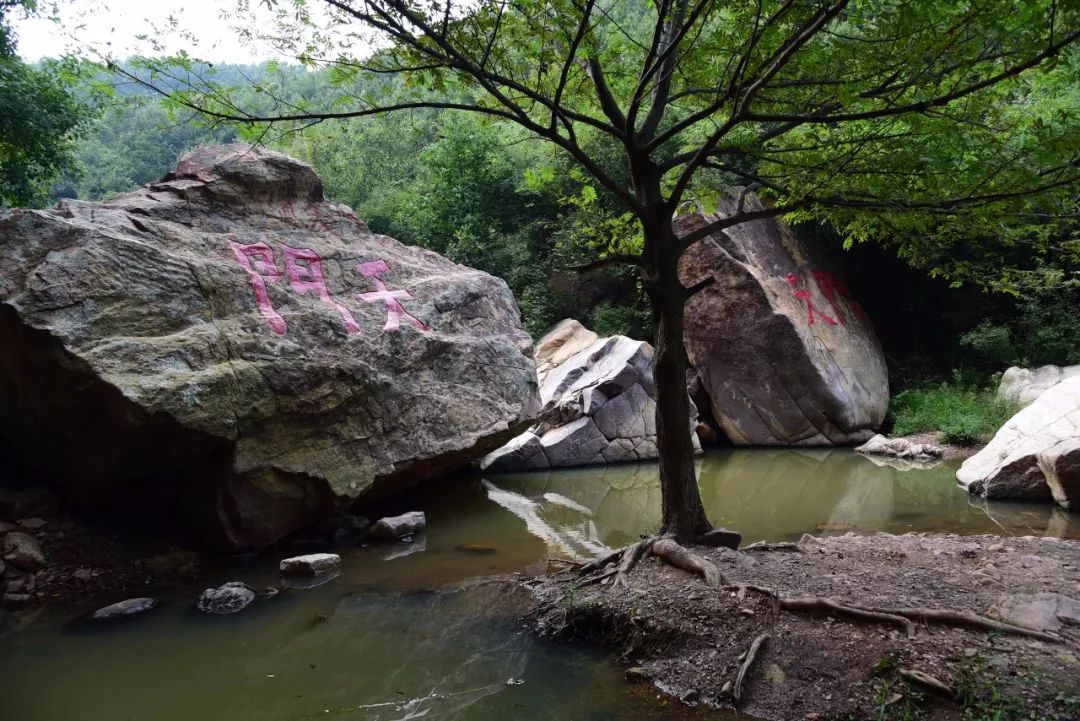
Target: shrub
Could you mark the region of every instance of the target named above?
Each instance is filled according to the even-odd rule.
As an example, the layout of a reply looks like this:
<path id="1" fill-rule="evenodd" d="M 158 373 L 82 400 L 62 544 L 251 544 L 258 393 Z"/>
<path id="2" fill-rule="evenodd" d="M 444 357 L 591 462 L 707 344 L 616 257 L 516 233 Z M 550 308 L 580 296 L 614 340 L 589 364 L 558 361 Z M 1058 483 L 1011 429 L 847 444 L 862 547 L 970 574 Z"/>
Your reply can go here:
<path id="1" fill-rule="evenodd" d="M 945 442 L 960 445 L 969 445 L 988 441 L 996 432 L 1018 409 L 1015 405 L 997 397 L 993 390 L 973 388 L 962 383 L 954 382 L 918 387 L 900 393 L 893 397 L 890 410 L 894 419 L 893 432 L 896 436 L 922 432 L 941 431 Z"/>

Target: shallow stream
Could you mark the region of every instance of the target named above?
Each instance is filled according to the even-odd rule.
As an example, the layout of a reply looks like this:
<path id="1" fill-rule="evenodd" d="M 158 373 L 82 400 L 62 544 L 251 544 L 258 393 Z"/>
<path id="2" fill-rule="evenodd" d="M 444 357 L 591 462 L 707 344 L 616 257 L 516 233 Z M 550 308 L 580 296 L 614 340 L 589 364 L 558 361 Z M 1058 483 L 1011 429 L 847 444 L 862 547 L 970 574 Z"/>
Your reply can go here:
<path id="1" fill-rule="evenodd" d="M 7 721 L 298 721 L 303 719 L 364 720 L 609 720 L 682 719 L 688 713 L 676 704 L 648 703 L 640 686 L 633 690 L 602 652 L 538 642 L 526 633 L 517 618 L 527 599 L 485 579 L 504 574 L 542 571 L 549 557 L 577 558 L 626 543 L 655 528 L 661 505 L 654 464 L 480 477 L 427 486 L 399 510 L 425 509 L 429 530 L 412 543 L 341 549 L 345 568 L 340 576 L 318 588 L 286 591 L 231 617 L 206 617 L 192 608 L 201 586 L 167 592 L 163 608 L 108 628 L 87 628 L 71 621 L 83 609 L 49 608 L 12 618 L 0 637 L 0 718 Z M 804 533 L 937 531 L 1080 537 L 1080 518 L 1047 505 L 988 503 L 973 499 L 953 484 L 954 465 L 902 471 L 843 450 L 715 450 L 700 461 L 701 492 L 712 521 L 742 531 L 745 540 L 796 540 Z M 255 586 L 277 585 L 276 556 L 238 561 L 210 583 L 241 579 Z M 88 599 L 89 608 L 120 599 Z"/>

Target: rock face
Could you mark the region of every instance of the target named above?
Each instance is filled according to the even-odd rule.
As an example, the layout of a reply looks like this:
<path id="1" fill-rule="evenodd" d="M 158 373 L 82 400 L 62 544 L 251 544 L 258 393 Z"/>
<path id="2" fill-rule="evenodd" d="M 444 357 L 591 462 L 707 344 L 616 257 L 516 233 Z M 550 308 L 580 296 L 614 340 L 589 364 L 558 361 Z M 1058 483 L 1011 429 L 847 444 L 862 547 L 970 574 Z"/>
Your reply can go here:
<path id="1" fill-rule="evenodd" d="M 1080 437 L 1070 437 L 1062 440 L 1037 454 L 1036 459 L 1038 465 L 1045 477 L 1053 499 L 1066 509 L 1080 510 Z"/>
<path id="2" fill-rule="evenodd" d="M 0 211 L 0 440 L 20 450 L 74 502 L 90 508 L 132 515 L 155 509 L 182 516 L 212 542 L 230 547 L 264 546 L 344 505 L 459 466 L 505 443 L 530 423 L 538 407 L 533 353 L 514 299 L 503 281 L 369 231 L 350 209 L 323 201 L 321 181 L 311 168 L 280 154 L 237 145 L 193 151 L 163 180 L 106 203 L 64 202 L 52 211 Z"/>
<path id="3" fill-rule="evenodd" d="M 685 312 L 685 336 L 688 353 L 711 403 L 712 415 L 735 445 L 823 445 L 861 443 L 869 439 L 885 418 L 889 396 L 887 372 L 881 347 L 868 318 L 840 279 L 816 261 L 807 246 L 788 226 L 771 218 L 739 225 L 694 244 L 680 260 L 680 277 L 688 288 L 712 277 L 715 282 L 689 299 Z M 717 215 L 692 214 L 677 218 L 676 229 L 681 236 L 736 211 L 737 199 L 721 198 Z M 745 210 L 761 208 L 761 202 L 750 193 L 744 201 Z"/>
<path id="4" fill-rule="evenodd" d="M 1062 441 L 1080 438 L 1080 375 L 1061 382 L 1019 412 L 1003 425 L 988 445 L 978 453 L 965 461 L 956 474 L 957 480 L 971 492 L 990 498 L 1010 498 L 1034 500 L 1049 500 L 1053 497 L 1045 474 L 1039 463 L 1039 455 Z M 1057 466 L 1058 461 L 1044 455 L 1044 462 Z M 1062 463 L 1067 465 L 1069 454 L 1054 457 L 1063 458 Z"/>
<path id="5" fill-rule="evenodd" d="M 1033 402 L 1046 390 L 1069 378 L 1080 376 L 1080 365 L 1062 367 L 1051 365 L 1047 365 L 1034 369 L 1011 367 L 1006 370 L 1002 376 L 997 393 L 1000 398 L 1025 406 Z"/>
<path id="6" fill-rule="evenodd" d="M 536 350 L 542 407 L 538 424 L 481 460 L 481 468 L 492 472 L 601 464 L 657 458 L 655 416 L 656 391 L 652 373 L 653 349 L 649 344 L 622 336 L 600 338 L 576 321 L 569 319 L 558 324 L 537 343 Z"/>

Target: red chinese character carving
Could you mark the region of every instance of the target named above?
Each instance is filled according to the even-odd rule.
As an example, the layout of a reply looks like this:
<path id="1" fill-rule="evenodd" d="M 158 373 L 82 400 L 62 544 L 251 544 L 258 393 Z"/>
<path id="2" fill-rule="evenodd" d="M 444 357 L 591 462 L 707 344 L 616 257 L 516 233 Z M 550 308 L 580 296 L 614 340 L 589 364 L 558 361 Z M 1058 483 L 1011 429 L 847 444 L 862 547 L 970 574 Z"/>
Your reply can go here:
<path id="1" fill-rule="evenodd" d="M 832 273 L 813 270 L 812 274 L 819 289 L 839 316 L 841 324 L 845 322 L 843 314 L 833 298 L 838 296 L 846 300 L 851 310 L 859 317 L 865 319 L 866 315 L 859 303 L 855 301 L 841 279 Z"/>
<path id="2" fill-rule="evenodd" d="M 804 301 L 806 305 L 808 313 L 808 325 L 813 325 L 815 322 L 815 312 L 824 321 L 828 324 L 833 326 L 837 325 L 837 321 L 825 314 L 813 304 L 811 292 L 807 289 L 799 287 L 801 282 L 797 274 L 793 273 L 789 273 L 785 278 L 785 282 L 795 289 L 793 294 L 795 298 Z"/>
<path id="3" fill-rule="evenodd" d="M 263 242 L 245 245 L 234 242 L 230 242 L 235 257 L 247 274 L 252 284 L 259 310 L 272 331 L 279 335 L 286 335 L 286 322 L 273 308 L 267 288 L 267 283 L 275 283 L 283 277 L 277 266 L 274 251 Z"/>
<path id="4" fill-rule="evenodd" d="M 349 310 L 331 297 L 328 291 L 319 256 L 312 250 L 282 246 L 286 270 L 292 287 L 295 292 L 302 295 L 313 291 L 321 300 L 337 309 L 349 334 L 356 334 L 362 331 Z"/>
<path id="5" fill-rule="evenodd" d="M 384 302 L 387 309 L 387 320 L 383 330 L 387 332 L 395 332 L 399 330 L 401 317 L 405 316 L 417 330 L 424 331 L 429 330 L 425 324 L 407 312 L 399 301 L 412 299 L 411 294 L 406 290 L 389 290 L 379 276 L 391 272 L 388 264 L 382 260 L 377 260 L 358 264 L 357 268 L 364 277 L 371 278 L 378 291 L 358 294 L 361 299 L 369 303 Z"/>

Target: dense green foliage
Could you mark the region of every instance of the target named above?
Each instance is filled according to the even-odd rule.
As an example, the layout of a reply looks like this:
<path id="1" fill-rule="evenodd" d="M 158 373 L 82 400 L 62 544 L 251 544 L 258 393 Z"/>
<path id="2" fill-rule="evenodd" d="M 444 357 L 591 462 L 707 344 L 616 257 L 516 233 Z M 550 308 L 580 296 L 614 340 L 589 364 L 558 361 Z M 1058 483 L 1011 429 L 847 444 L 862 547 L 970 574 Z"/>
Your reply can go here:
<path id="1" fill-rule="evenodd" d="M 73 144 L 91 117 L 91 106 L 72 89 L 80 75 L 81 65 L 75 62 L 48 62 L 36 67 L 21 61 L 16 54 L 16 39 L 8 21 L 10 13 L 16 10 L 32 10 L 34 4 L 28 0 L 0 0 L 0 205 L 33 205 L 43 202 L 54 179 L 74 162 Z"/>
<path id="2" fill-rule="evenodd" d="M 998 398 L 994 389 L 975 386 L 958 377 L 952 382 L 943 382 L 905 390 L 893 396 L 890 407 L 893 423 L 892 434 L 907 435 L 924 432 L 941 431 L 945 442 L 961 445 L 969 445 L 989 441 L 995 432 L 1018 410 L 1015 405 Z"/>
<path id="3" fill-rule="evenodd" d="M 1038 292 L 1022 299 L 1017 305 L 1016 316 L 999 322 L 985 320 L 961 337 L 961 343 L 970 350 L 970 361 L 973 367 L 993 371 L 1012 366 L 1034 367 L 1048 364 L 1063 365 L 1080 363 L 1080 315 L 1076 312 L 1080 307 L 1080 287 L 1070 286 L 1064 288 Z"/>

